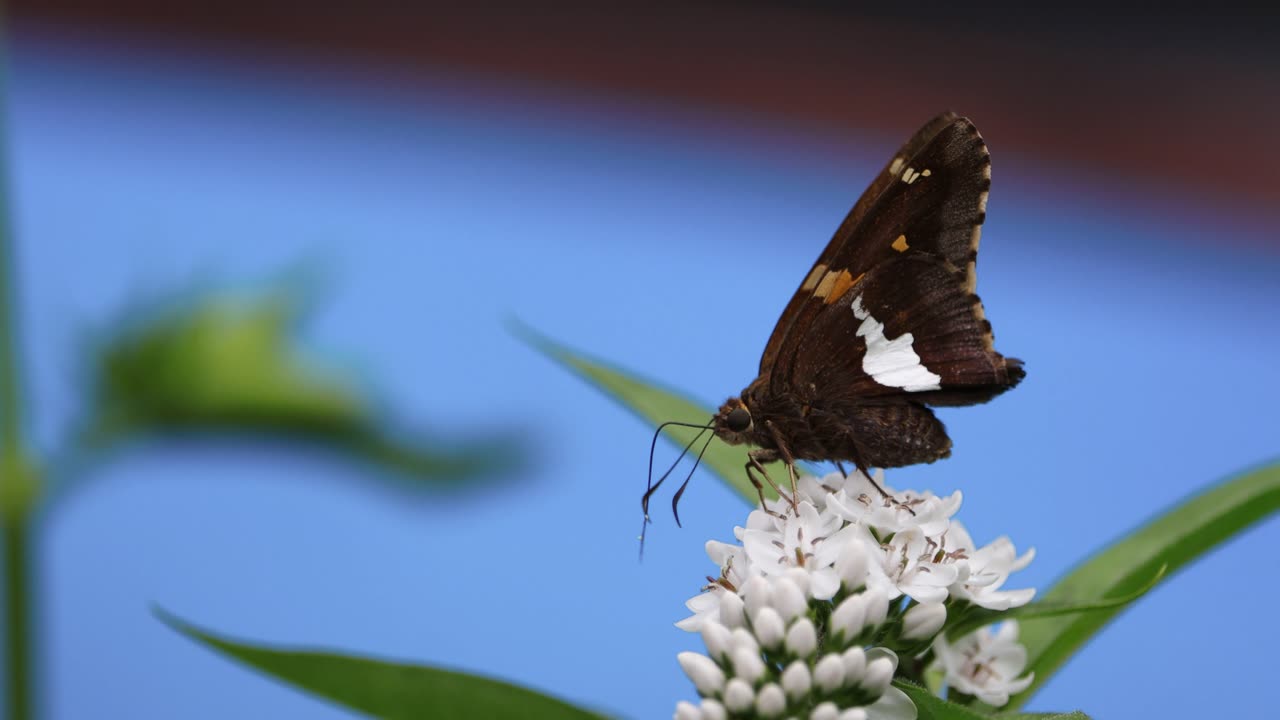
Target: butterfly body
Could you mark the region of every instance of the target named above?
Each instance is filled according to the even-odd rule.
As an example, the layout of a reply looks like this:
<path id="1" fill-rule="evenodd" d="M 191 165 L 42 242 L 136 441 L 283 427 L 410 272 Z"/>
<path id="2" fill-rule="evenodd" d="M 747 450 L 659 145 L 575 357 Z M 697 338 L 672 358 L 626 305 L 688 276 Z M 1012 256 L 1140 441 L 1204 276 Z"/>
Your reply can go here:
<path id="1" fill-rule="evenodd" d="M 726 443 L 754 445 L 746 471 L 758 489 L 764 463 L 782 460 L 793 474 L 795 460 L 852 462 L 861 470 L 934 462 L 951 454 L 951 440 L 930 407 L 980 404 L 1015 386 L 1024 376 L 1021 361 L 998 354 L 982 303 L 974 292 L 978 241 L 990 184 L 990 162 L 987 147 L 969 120 L 947 112 L 931 120 L 903 146 L 854 206 L 787 305 L 764 350 L 758 378 L 720 408 L 711 427 Z"/>

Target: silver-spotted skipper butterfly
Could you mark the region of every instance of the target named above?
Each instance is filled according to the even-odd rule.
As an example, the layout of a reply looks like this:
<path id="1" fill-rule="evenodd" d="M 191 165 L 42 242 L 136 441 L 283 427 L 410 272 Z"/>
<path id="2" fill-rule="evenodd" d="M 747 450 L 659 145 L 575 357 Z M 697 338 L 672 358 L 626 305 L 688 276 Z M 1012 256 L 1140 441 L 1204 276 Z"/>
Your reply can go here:
<path id="1" fill-rule="evenodd" d="M 693 425 L 729 444 L 753 444 L 745 470 L 764 503 L 762 477 L 783 497 L 787 497 L 766 473 L 763 463 L 781 460 L 786 464 L 794 496 L 796 460 L 851 462 L 861 471 L 931 462 L 950 456 L 952 442 L 930 407 L 978 405 L 1015 386 L 1024 376 L 1023 364 L 994 350 L 992 330 L 975 290 L 977 249 L 990 186 L 990 153 L 971 120 L 947 112 L 928 122 L 898 151 L 852 208 L 785 308 L 765 348 L 757 377 L 738 396 L 727 399 L 708 426 Z M 651 484 L 643 499 L 647 519 L 648 500 L 658 486 Z M 673 511 L 687 483 L 673 497 Z"/>

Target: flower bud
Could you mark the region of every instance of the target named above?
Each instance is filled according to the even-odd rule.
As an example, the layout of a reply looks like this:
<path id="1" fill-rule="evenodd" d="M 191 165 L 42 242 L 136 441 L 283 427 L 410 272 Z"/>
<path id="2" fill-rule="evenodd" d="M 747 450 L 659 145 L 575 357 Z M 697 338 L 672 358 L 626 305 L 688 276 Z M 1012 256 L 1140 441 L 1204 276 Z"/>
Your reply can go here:
<path id="1" fill-rule="evenodd" d="M 822 703 L 815 708 L 810 715 L 810 720 L 838 720 L 839 712 L 838 707 L 833 703 L 828 701 Z"/>
<path id="2" fill-rule="evenodd" d="M 741 627 L 745 623 L 744 604 L 742 598 L 736 593 L 727 591 L 722 594 L 719 610 L 720 622 L 730 629 Z"/>
<path id="3" fill-rule="evenodd" d="M 811 574 L 807 569 L 796 567 L 791 567 L 786 570 L 783 576 L 797 585 L 801 592 L 807 596 L 810 592 Z"/>
<path id="4" fill-rule="evenodd" d="M 753 618 L 760 609 L 771 604 L 771 589 L 769 581 L 762 576 L 756 575 L 749 578 L 742 588 L 742 593 L 745 605 L 746 615 Z"/>
<path id="5" fill-rule="evenodd" d="M 772 593 L 772 604 L 776 607 L 783 618 L 789 621 L 806 612 L 808 608 L 808 602 L 806 596 L 797 585 L 787 577 L 781 577 L 773 584 Z"/>
<path id="6" fill-rule="evenodd" d="M 814 667 L 814 679 L 817 686 L 823 691 L 829 693 L 835 691 L 843 685 L 844 679 L 844 667 L 839 655 L 833 653 L 822 657 Z"/>
<path id="7" fill-rule="evenodd" d="M 703 714 L 699 708 L 686 701 L 678 701 L 677 706 L 672 720 L 703 720 Z"/>
<path id="8" fill-rule="evenodd" d="M 812 622 L 806 617 L 802 617 L 793 623 L 787 631 L 785 644 L 787 649 L 796 656 L 803 657 L 810 657 L 817 648 L 817 639 L 816 630 Z"/>
<path id="9" fill-rule="evenodd" d="M 761 688 L 757 695 L 756 702 L 756 708 L 759 715 L 765 718 L 770 718 L 780 716 L 786 708 L 786 699 L 781 687 L 774 683 L 768 683 Z"/>
<path id="10" fill-rule="evenodd" d="M 715 695 L 725 686 L 725 677 L 721 668 L 707 656 L 694 652 L 686 651 L 678 654 L 677 659 L 682 668 L 702 695 Z"/>
<path id="11" fill-rule="evenodd" d="M 893 663 L 889 658 L 881 657 L 869 661 L 862 679 L 861 686 L 876 695 L 881 695 L 891 682 L 895 668 Z"/>
<path id="12" fill-rule="evenodd" d="M 859 593 L 846 598 L 832 613 L 830 624 L 832 631 L 847 641 L 859 635 L 865 622 L 866 608 L 866 602 L 865 593 Z"/>
<path id="13" fill-rule="evenodd" d="M 865 626 L 871 627 L 875 627 L 884 623 L 887 617 L 888 605 L 888 599 L 883 590 L 877 589 L 868 589 L 865 593 L 866 611 Z"/>
<path id="14" fill-rule="evenodd" d="M 728 714 L 724 706 L 718 701 L 712 698 L 704 698 L 700 706 L 703 720 L 727 720 Z"/>
<path id="15" fill-rule="evenodd" d="M 708 620 L 702 625 L 701 636 L 708 650 L 707 654 L 714 660 L 721 661 L 725 659 L 731 649 L 732 637 L 730 630 L 723 625 L 712 620 Z"/>
<path id="16" fill-rule="evenodd" d="M 754 619 L 753 628 L 761 646 L 770 650 L 777 649 L 782 643 L 786 629 L 782 616 L 772 607 L 766 607 L 761 609 Z"/>
<path id="17" fill-rule="evenodd" d="M 840 713 L 838 720 L 868 720 L 868 715 L 866 709 L 860 708 L 850 708 Z"/>
<path id="18" fill-rule="evenodd" d="M 921 640 L 931 638 L 938 633 L 946 622 L 947 613 L 945 606 L 941 603 L 922 603 L 911 608 L 903 615 L 903 627 L 902 638 L 909 640 Z"/>
<path id="19" fill-rule="evenodd" d="M 865 541 L 860 538 L 852 538 L 845 546 L 836 559 L 834 566 L 841 579 L 843 586 L 850 591 L 858 591 L 866 585 L 868 569 L 869 552 Z"/>
<path id="20" fill-rule="evenodd" d="M 735 628 L 731 633 L 731 637 L 730 652 L 739 648 L 745 648 L 755 653 L 759 653 L 759 647 L 756 638 L 750 631 L 745 628 Z"/>
<path id="21" fill-rule="evenodd" d="M 812 684 L 811 674 L 806 663 L 800 660 L 795 660 L 783 671 L 781 678 L 781 683 L 787 694 L 794 699 L 798 699 L 808 694 Z"/>
<path id="22" fill-rule="evenodd" d="M 740 678 L 734 678 L 727 683 L 723 697 L 724 706 L 731 712 L 740 713 L 747 711 L 754 703 L 754 693 L 750 685 L 744 680 Z"/>
<path id="23" fill-rule="evenodd" d="M 734 650 L 731 656 L 732 665 L 735 675 L 753 684 L 763 676 L 766 669 L 763 661 L 758 651 L 754 652 L 746 648 L 739 647 Z"/>
<path id="24" fill-rule="evenodd" d="M 856 645 L 844 651 L 841 655 L 841 659 L 844 670 L 846 685 L 854 685 L 860 683 L 866 671 L 866 657 L 862 647 Z"/>

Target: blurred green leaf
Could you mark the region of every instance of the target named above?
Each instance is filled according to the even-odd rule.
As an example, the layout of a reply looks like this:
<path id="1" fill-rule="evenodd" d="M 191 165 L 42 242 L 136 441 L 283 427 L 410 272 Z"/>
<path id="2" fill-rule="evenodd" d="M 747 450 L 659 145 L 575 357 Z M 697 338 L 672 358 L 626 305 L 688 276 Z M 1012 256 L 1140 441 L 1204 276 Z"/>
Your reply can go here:
<path id="1" fill-rule="evenodd" d="M 1167 566 L 1169 575 L 1280 508 L 1280 464 L 1274 464 L 1227 481 L 1188 499 L 1098 553 L 1061 579 L 1043 597 L 1043 602 L 1069 604 L 1096 598 L 1129 594 L 1146 583 L 1161 568 Z M 1117 607 L 1076 615 L 1027 620 L 1021 627 L 1020 638 L 1028 650 L 1028 668 L 1036 673 L 1033 685 L 1012 700 L 1011 707 L 1020 706 L 1074 654 L 1124 608 Z"/>
<path id="2" fill-rule="evenodd" d="M 1013 713 L 987 714 L 977 709 L 952 702 L 939 697 L 923 687 L 910 682 L 899 680 L 893 684 L 908 695 L 917 708 L 919 720 L 987 720 L 991 718 L 998 718 L 1002 720 L 1089 720 L 1089 716 L 1079 711 L 1064 713 Z"/>
<path id="3" fill-rule="evenodd" d="M 630 372 L 585 357 L 525 326 L 516 324 L 514 328 L 516 334 L 542 353 L 573 371 L 626 408 L 655 427 L 666 420 L 702 424 L 708 423 L 715 412 L 673 392 L 662 389 Z M 703 463 L 753 505 L 758 502 L 758 495 L 745 474 L 749 446 L 728 446 L 717 438 L 712 440 L 703 458 Z M 690 428 L 667 427 L 662 434 L 683 449 L 699 431 Z M 770 476 L 781 485 L 789 482 L 781 465 L 770 467 Z M 664 469 L 655 459 L 655 481 Z M 766 496 L 777 496 L 766 486 Z M 695 454 L 700 444 L 690 452 Z"/>
<path id="4" fill-rule="evenodd" d="M 235 641 L 204 631 L 160 609 L 155 609 L 156 616 L 174 630 L 199 643 L 268 675 L 303 690 L 374 717 L 394 719 L 423 718 L 485 718 L 490 720 L 527 719 L 599 720 L 605 716 L 579 708 L 552 697 L 498 680 L 425 666 L 397 663 L 320 651 L 281 649 Z"/>
<path id="5" fill-rule="evenodd" d="M 136 437 L 190 433 L 248 434 L 310 444 L 337 451 L 421 481 L 454 481 L 514 465 L 520 453 L 512 437 L 494 437 L 440 447 L 418 438 L 406 438 L 385 425 L 368 393 L 338 373 L 321 371 L 303 358 L 293 334 L 298 302 L 282 293 L 249 299 L 207 295 L 160 315 L 137 320 L 99 342 L 89 370 L 93 397 L 77 438 L 79 449 L 99 450 Z"/>

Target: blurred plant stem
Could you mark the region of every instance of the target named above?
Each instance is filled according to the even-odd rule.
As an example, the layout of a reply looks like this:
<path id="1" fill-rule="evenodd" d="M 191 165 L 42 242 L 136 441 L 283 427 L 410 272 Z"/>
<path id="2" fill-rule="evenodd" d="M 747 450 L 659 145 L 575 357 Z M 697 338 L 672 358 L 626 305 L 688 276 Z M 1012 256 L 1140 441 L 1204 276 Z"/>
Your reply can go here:
<path id="1" fill-rule="evenodd" d="M 30 719 L 33 688 L 31 634 L 29 519 L 39 491 L 39 480 L 28 461 L 23 445 L 23 425 L 15 326 L 16 322 L 14 275 L 8 186 L 7 131 L 7 112 L 4 97 L 7 90 L 5 57 L 7 53 L 5 11 L 0 2 L 0 520 L 3 524 L 4 564 L 6 715 L 11 720 Z"/>

